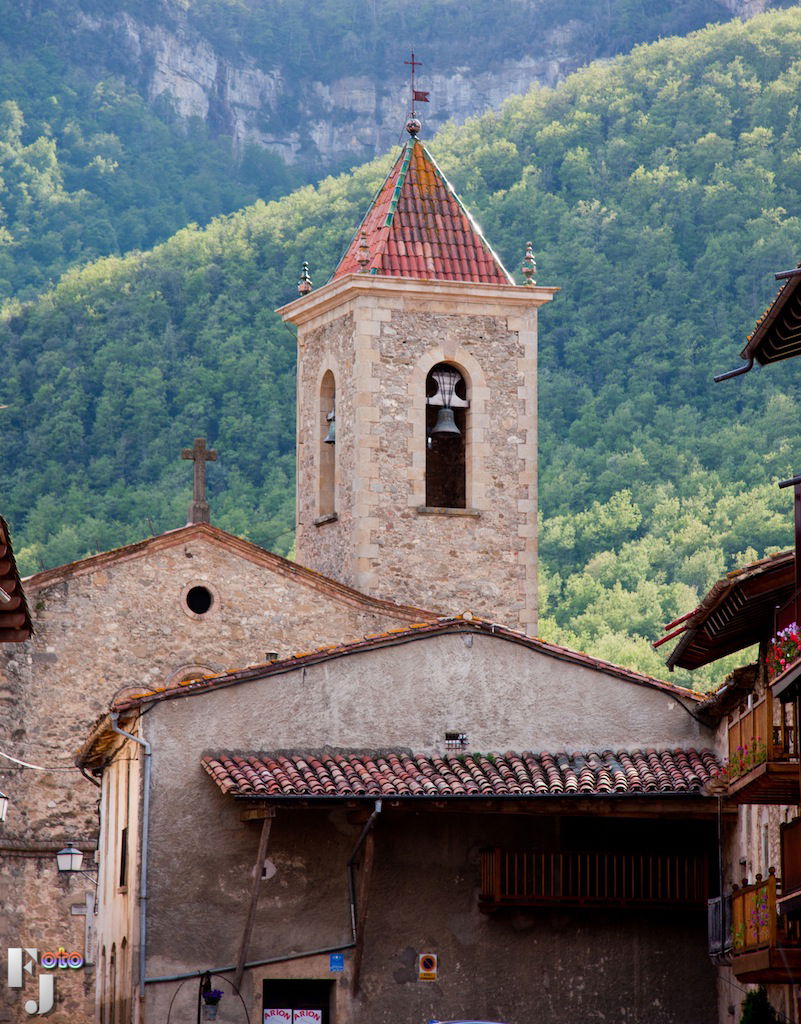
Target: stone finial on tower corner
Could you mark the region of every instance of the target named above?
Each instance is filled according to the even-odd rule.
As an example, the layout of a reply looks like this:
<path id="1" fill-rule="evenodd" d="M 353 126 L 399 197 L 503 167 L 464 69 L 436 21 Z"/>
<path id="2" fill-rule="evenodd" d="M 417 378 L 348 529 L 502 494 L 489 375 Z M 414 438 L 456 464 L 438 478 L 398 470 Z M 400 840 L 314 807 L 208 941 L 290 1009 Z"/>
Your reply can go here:
<path id="1" fill-rule="evenodd" d="M 301 297 L 309 293 L 313 287 L 309 272 L 308 261 L 303 261 L 300 278 L 298 282 L 298 292 Z"/>
<path id="2" fill-rule="evenodd" d="M 370 262 L 371 256 L 368 242 L 366 232 L 362 230 L 360 236 L 356 258 L 360 268 L 359 273 L 367 273 L 368 267 Z"/>
<path id="3" fill-rule="evenodd" d="M 535 276 L 536 274 L 536 263 L 531 242 L 526 242 L 526 248 L 525 255 L 522 263 L 521 270 L 525 278 L 524 286 L 532 286 L 536 284 Z"/>

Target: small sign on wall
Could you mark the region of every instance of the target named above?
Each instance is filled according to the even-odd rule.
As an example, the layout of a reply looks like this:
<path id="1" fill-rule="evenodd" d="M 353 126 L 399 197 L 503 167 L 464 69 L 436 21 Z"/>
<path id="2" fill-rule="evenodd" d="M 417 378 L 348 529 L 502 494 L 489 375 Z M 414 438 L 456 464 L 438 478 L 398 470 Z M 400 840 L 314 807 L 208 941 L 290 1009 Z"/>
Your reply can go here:
<path id="1" fill-rule="evenodd" d="M 329 956 L 329 971 L 332 973 L 344 973 L 344 953 L 331 953 Z"/>
<path id="2" fill-rule="evenodd" d="M 264 1009 L 263 1018 L 263 1024 L 292 1024 L 292 1016 L 293 1012 L 291 1008 L 277 1008 L 273 1009 Z"/>
<path id="3" fill-rule="evenodd" d="M 428 952 L 420 953 L 418 962 L 419 972 L 418 976 L 420 981 L 436 981 L 438 974 L 438 959 L 436 953 Z"/>
<path id="4" fill-rule="evenodd" d="M 309 1009 L 275 1008 L 265 1008 L 263 1014 L 263 1024 L 322 1024 L 323 1012 L 321 1008 Z"/>
<path id="5" fill-rule="evenodd" d="M 293 1014 L 293 1024 L 322 1024 L 322 1020 L 323 1012 L 321 1008 L 316 1008 L 312 1009 L 294 1009 Z"/>

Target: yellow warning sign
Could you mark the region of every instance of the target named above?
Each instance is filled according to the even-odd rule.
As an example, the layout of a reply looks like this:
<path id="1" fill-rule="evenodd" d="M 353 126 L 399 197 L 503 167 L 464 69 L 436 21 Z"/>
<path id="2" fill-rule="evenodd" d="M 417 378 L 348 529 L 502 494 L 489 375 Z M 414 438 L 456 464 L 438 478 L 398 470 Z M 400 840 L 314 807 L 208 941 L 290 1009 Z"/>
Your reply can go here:
<path id="1" fill-rule="evenodd" d="M 429 952 L 420 953 L 418 962 L 419 968 L 419 981 L 436 981 L 438 972 L 438 961 L 437 954 Z"/>

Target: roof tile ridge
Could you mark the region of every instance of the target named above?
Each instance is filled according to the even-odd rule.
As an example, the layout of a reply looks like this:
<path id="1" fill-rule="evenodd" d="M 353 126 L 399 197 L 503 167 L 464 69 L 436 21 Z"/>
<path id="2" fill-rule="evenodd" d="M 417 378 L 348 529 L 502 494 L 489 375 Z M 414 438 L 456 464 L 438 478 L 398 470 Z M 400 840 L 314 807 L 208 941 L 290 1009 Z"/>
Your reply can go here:
<path id="1" fill-rule="evenodd" d="M 382 227 L 389 228 L 392 224 L 397 208 L 398 202 L 406 180 L 412 156 L 414 151 L 414 147 L 417 142 L 416 138 L 411 138 L 405 145 L 405 151 L 397 179 L 389 205 L 389 209 Z M 422 151 L 426 152 L 424 146 Z"/>
<path id="2" fill-rule="evenodd" d="M 485 236 L 483 232 L 469 210 L 465 205 L 457 192 L 424 144 L 420 142 L 423 153 L 431 163 L 436 173 L 443 183 L 447 191 L 452 197 L 486 250 L 507 280 L 510 285 L 515 285 L 515 281 Z"/>
<path id="3" fill-rule="evenodd" d="M 381 181 L 356 228 L 343 250 L 327 283 L 332 281 L 339 275 L 341 266 L 350 252 L 351 248 L 363 229 L 387 183 L 402 157 L 402 150 L 393 161 L 387 173 Z"/>
<path id="4" fill-rule="evenodd" d="M 686 696 L 700 702 L 706 695 L 690 689 L 617 664 L 590 654 L 572 649 L 537 636 L 532 636 L 507 626 L 476 617 L 464 621 L 466 625 L 471 625 L 495 635 L 503 636 L 521 642 L 535 650 L 607 672 L 625 680 L 658 688 L 677 696 Z M 448 619 L 451 625 L 460 619 Z"/>

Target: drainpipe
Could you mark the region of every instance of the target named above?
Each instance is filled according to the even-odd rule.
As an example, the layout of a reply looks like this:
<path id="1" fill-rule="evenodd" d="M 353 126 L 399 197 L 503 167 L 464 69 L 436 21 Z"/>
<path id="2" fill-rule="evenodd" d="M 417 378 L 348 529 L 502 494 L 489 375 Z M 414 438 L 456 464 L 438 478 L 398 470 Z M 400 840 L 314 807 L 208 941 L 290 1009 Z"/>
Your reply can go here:
<path id="1" fill-rule="evenodd" d="M 748 372 L 753 368 L 754 361 L 754 357 L 752 356 L 748 358 L 746 363 L 730 371 L 713 376 L 713 382 L 718 383 L 739 376 Z"/>
<path id="2" fill-rule="evenodd" d="M 143 749 L 143 789 L 140 876 L 139 887 L 139 999 L 144 1000 L 146 969 L 146 919 L 148 892 L 149 807 L 152 763 L 152 754 L 151 745 L 143 739 L 121 729 L 118 725 L 119 712 L 110 712 L 111 725 L 114 732 L 140 745 Z"/>

